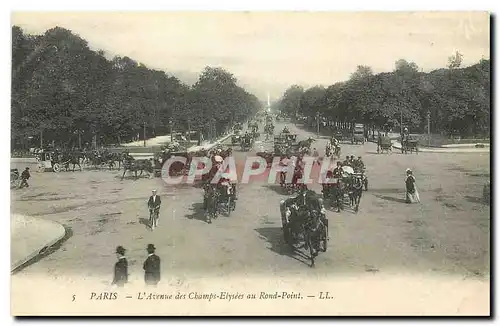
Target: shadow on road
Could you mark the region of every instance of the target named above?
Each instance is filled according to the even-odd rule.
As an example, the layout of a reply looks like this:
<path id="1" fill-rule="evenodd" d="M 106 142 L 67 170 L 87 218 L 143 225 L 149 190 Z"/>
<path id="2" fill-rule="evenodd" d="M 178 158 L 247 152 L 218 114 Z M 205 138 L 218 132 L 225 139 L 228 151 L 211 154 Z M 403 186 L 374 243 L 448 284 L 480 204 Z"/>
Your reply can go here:
<path id="1" fill-rule="evenodd" d="M 290 195 L 285 188 L 282 187 L 278 184 L 267 184 L 269 185 L 265 185 L 261 186 L 264 187 L 275 192 L 280 195 Z"/>
<path id="2" fill-rule="evenodd" d="M 372 188 L 368 189 L 373 193 L 386 194 L 403 193 L 405 191 L 401 189 L 403 188 Z"/>
<path id="3" fill-rule="evenodd" d="M 406 203 L 405 199 L 397 198 L 398 197 L 387 196 L 379 195 L 375 195 L 375 197 L 385 200 L 401 203 Z"/>
<path id="4" fill-rule="evenodd" d="M 260 235 L 259 238 L 265 241 L 271 245 L 268 249 L 280 255 L 290 257 L 308 266 L 310 265 L 310 260 L 308 256 L 284 242 L 283 233 L 281 227 L 265 227 L 263 228 L 259 228 L 253 229 Z"/>
<path id="5" fill-rule="evenodd" d="M 468 201 L 472 203 L 483 204 L 488 205 L 486 204 L 490 204 L 482 198 L 473 196 L 464 196 L 464 198 Z"/>
<path id="6" fill-rule="evenodd" d="M 143 218 L 139 218 L 139 223 L 143 225 L 148 229 L 150 228 L 150 226 L 149 219 Z"/>
<path id="7" fill-rule="evenodd" d="M 199 220 L 204 222 L 206 221 L 203 207 L 203 203 L 194 203 L 190 209 L 190 210 L 192 213 L 184 216 L 189 219 L 194 219 Z"/>

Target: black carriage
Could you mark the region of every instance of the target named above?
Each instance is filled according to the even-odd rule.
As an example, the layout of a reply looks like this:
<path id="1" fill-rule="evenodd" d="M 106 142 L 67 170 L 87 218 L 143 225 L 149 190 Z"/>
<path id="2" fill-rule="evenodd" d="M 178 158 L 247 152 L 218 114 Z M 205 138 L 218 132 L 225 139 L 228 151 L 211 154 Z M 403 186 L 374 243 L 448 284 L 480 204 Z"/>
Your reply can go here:
<path id="1" fill-rule="evenodd" d="M 233 135 L 232 134 L 231 140 L 231 144 L 234 145 L 232 146 L 237 145 L 241 143 L 241 138 L 242 138 L 240 133 L 238 132 Z"/>
<path id="2" fill-rule="evenodd" d="M 252 146 L 253 140 L 252 136 L 248 137 L 241 137 L 241 145 L 240 143 L 241 149 L 242 151 L 246 151 L 250 150 Z"/>
<path id="3" fill-rule="evenodd" d="M 378 140 L 377 147 L 377 153 L 383 153 L 385 150 L 386 152 L 387 153 L 392 153 L 392 145 L 393 147 L 392 141 L 389 137 L 385 136 L 384 137 L 380 137 Z"/>
<path id="4" fill-rule="evenodd" d="M 365 142 L 365 138 L 364 133 L 365 132 L 356 130 L 354 132 L 352 136 L 351 143 L 354 144 L 364 144 Z"/>
<path id="5" fill-rule="evenodd" d="M 408 137 L 402 141 L 401 146 L 401 152 L 405 154 L 411 153 L 415 152 L 415 154 L 418 154 L 418 140 L 414 138 Z"/>
<path id="6" fill-rule="evenodd" d="M 283 237 L 285 242 L 290 246 L 292 250 L 296 250 L 302 242 L 305 248 L 309 250 L 311 262 L 311 267 L 314 267 L 314 261 L 319 251 L 326 252 L 327 250 L 329 237 L 328 228 L 328 221 L 325 215 L 325 211 L 321 201 L 319 207 L 310 207 L 306 202 L 307 193 L 304 192 L 299 195 L 299 201 L 305 200 L 303 204 L 298 205 L 295 198 L 290 198 L 280 202 L 280 208 L 282 224 Z M 289 203 L 294 200 L 293 204 Z"/>

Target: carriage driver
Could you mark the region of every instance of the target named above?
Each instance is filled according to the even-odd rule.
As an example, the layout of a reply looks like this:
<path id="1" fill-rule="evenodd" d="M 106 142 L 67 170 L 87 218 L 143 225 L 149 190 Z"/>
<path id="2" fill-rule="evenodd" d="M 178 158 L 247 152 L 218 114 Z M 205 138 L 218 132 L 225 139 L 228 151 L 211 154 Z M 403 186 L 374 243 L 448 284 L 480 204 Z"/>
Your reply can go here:
<path id="1" fill-rule="evenodd" d="M 365 170 L 365 166 L 361 156 L 358 156 L 357 160 L 355 161 L 356 163 L 356 168 L 360 170 L 359 171 L 363 172 Z"/>
<path id="2" fill-rule="evenodd" d="M 341 178 L 343 173 L 342 164 L 340 161 L 337 161 L 337 166 L 333 171 L 333 177 L 336 178 Z"/>
<path id="3" fill-rule="evenodd" d="M 351 162 L 350 164 L 350 159 L 348 154 L 346 157 L 346 158 L 342 163 L 343 166 L 350 166 Z"/>

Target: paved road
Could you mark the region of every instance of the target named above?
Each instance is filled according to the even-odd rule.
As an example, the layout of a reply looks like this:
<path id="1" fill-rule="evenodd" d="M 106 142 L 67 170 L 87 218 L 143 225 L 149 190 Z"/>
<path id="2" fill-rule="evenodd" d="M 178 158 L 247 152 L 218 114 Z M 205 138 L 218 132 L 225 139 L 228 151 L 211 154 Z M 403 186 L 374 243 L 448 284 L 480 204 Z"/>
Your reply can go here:
<path id="1" fill-rule="evenodd" d="M 292 253 L 282 241 L 279 202 L 284 196 L 277 186 L 252 183 L 239 186 L 239 198 L 236 210 L 230 217 L 220 217 L 209 226 L 203 219 L 202 204 L 202 190 L 191 185 L 170 186 L 158 179 L 120 180 L 120 171 L 94 171 L 51 173 L 34 173 L 30 188 L 12 191 L 12 211 L 37 216 L 62 223 L 71 230 L 71 236 L 58 251 L 19 272 L 16 276 L 19 280 L 34 274 L 56 278 L 69 275 L 100 278 L 103 284 L 109 283 L 115 258 L 114 247 L 122 244 L 128 251 L 131 282 L 142 282 L 142 262 L 145 257 L 145 246 L 153 242 L 163 260 L 162 269 L 165 274 L 172 273 L 193 276 L 217 276 L 250 274 L 261 275 L 293 275 L 307 278 L 332 275 L 355 275 L 401 273 L 410 272 L 469 277 L 489 278 L 490 208 L 478 200 L 482 195 L 482 188 L 489 176 L 489 154 L 444 154 L 422 153 L 415 155 L 376 155 L 376 145 L 370 142 L 363 145 L 342 145 L 342 154 L 362 155 L 369 175 L 370 189 L 363 196 L 359 213 L 345 211 L 341 213 L 329 212 L 330 236 L 329 251 L 320 254 L 314 269 L 308 268 L 306 259 L 299 254 Z M 146 200 L 155 187 L 163 200 L 159 228 L 152 232 L 145 225 L 147 214 Z M 412 205 L 403 204 L 404 172 L 408 166 L 414 170 L 423 203 Z M 258 150 L 263 143 L 258 143 L 252 152 L 244 153 L 235 148 L 235 157 L 240 160 Z M 300 140 L 309 137 L 309 133 L 289 124 L 291 132 L 298 132 Z M 327 139 L 320 139 L 313 145 L 323 151 Z M 284 126 L 279 122 L 275 129 L 278 133 Z"/>

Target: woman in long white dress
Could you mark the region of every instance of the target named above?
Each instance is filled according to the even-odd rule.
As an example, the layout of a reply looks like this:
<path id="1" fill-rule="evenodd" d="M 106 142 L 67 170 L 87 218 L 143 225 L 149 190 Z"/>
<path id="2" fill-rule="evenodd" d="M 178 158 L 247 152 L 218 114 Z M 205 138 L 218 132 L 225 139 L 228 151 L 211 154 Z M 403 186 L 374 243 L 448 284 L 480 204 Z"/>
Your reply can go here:
<path id="1" fill-rule="evenodd" d="M 405 182 L 406 186 L 406 202 L 410 204 L 411 203 L 416 203 L 420 202 L 420 200 L 418 192 L 416 185 L 416 181 L 411 170 L 412 169 L 407 168 L 406 171 L 406 178 Z"/>

